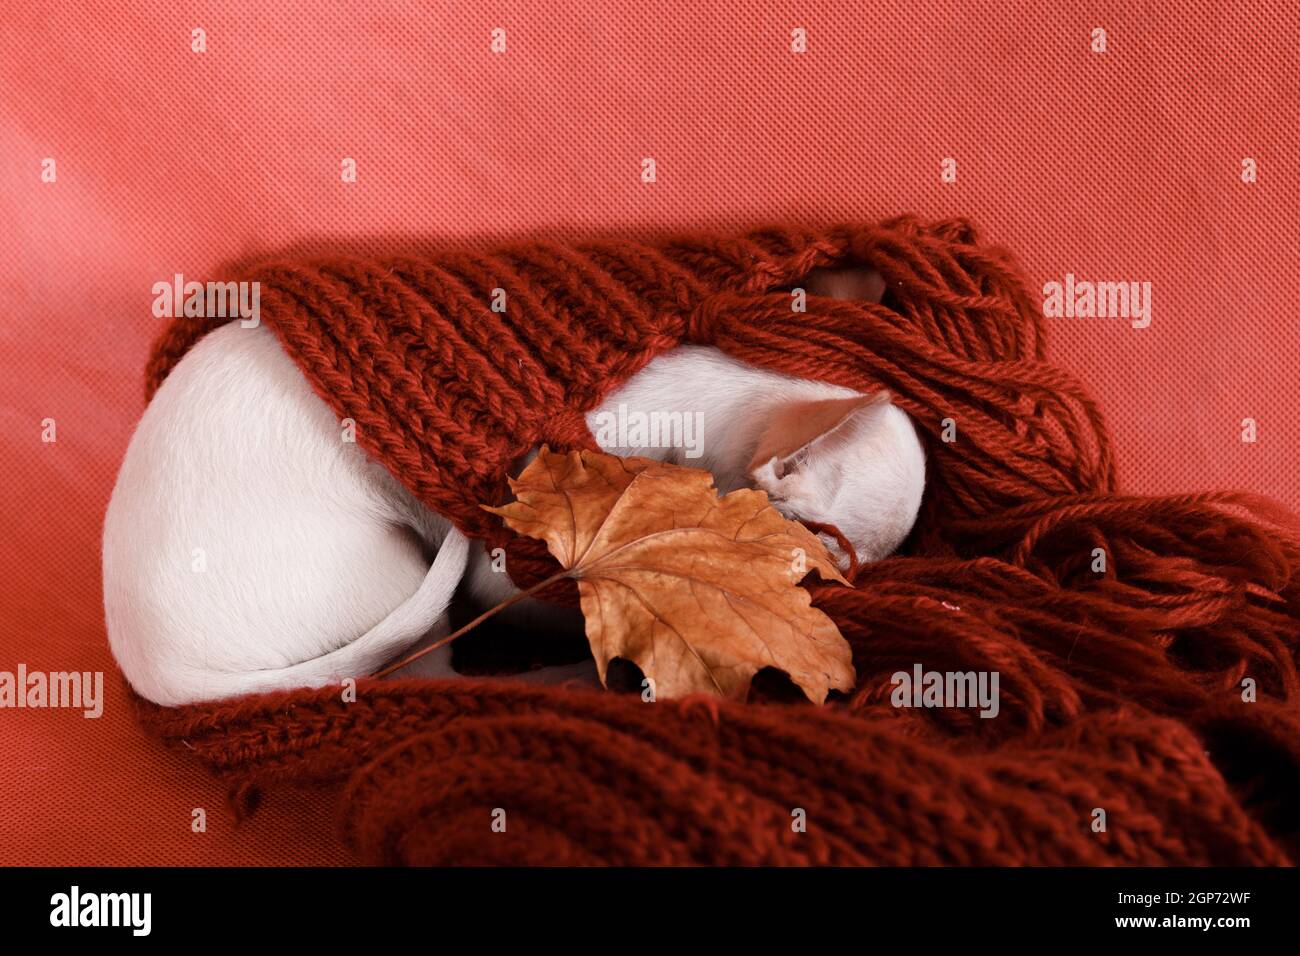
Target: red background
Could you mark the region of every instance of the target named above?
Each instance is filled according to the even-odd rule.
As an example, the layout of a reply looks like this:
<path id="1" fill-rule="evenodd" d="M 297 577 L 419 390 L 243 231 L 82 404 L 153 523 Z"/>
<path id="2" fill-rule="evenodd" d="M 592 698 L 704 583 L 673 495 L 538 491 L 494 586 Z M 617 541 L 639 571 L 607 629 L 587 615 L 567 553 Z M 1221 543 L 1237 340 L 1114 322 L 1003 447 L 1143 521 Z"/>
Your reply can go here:
<path id="1" fill-rule="evenodd" d="M 136 727 L 104 641 L 99 576 L 99 526 L 118 463 L 142 407 L 141 368 L 160 321 L 151 316 L 152 284 L 180 272 L 197 279 L 230 257 L 282 247 L 394 248 L 427 240 L 733 229 L 774 221 L 868 220 L 904 212 L 967 216 L 1022 257 L 1035 285 L 1065 276 L 1153 283 L 1153 324 L 1139 331 L 1120 319 L 1051 319 L 1051 354 L 1093 385 L 1116 437 L 1124 489 L 1141 493 L 1234 487 L 1264 492 L 1300 509 L 1295 449 L 1300 438 L 1300 331 L 1294 321 L 1297 126 L 1293 70 L 1296 5 L 1279 3 L 910 4 L 621 2 L 563 5 L 366 3 L 355 10 L 302 3 L 6 3 L 0 13 L 0 474 L 0 669 L 105 670 L 108 701 L 99 721 L 68 711 L 0 711 L 0 863 L 326 863 L 346 860 L 323 794 L 275 792 L 251 819 L 236 826 L 224 809 L 222 788 L 183 753 L 166 753 Z M 808 30 L 808 52 L 790 53 L 791 28 Z M 191 833 L 192 808 L 207 808 L 208 833 Z M 507 53 L 489 52 L 489 32 L 507 29 Z M 641 157 L 656 159 L 658 182 L 640 182 Z M 1107 53 L 1089 51 L 1091 29 L 1107 29 Z M 358 182 L 340 182 L 341 158 L 357 160 Z M 1258 442 L 1240 441 L 1242 418 L 1258 420 Z M 957 159 L 957 182 L 940 182 L 942 158 Z M 1258 182 L 1241 182 L 1242 158 L 1258 161 Z M 193 27 L 206 29 L 207 53 L 190 52 Z M 40 442 L 43 418 L 57 420 L 57 443 Z M 57 160 L 57 182 L 40 181 L 43 158 Z"/>

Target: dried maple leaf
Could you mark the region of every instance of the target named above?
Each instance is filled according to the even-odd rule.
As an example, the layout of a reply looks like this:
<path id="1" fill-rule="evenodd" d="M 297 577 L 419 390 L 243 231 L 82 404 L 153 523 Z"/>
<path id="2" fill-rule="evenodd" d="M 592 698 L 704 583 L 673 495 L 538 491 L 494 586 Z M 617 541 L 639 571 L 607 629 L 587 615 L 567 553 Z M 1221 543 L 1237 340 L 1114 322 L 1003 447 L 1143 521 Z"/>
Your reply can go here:
<path id="1" fill-rule="evenodd" d="M 850 649 L 829 617 L 811 605 L 810 595 L 797 584 L 809 570 L 817 570 L 823 578 L 846 583 L 818 537 L 773 509 L 762 491 L 740 490 L 719 498 L 708 471 L 591 452 L 556 454 L 545 448 L 511 485 L 517 501 L 489 511 L 502 516 L 512 530 L 544 541 L 569 576 L 577 580 L 587 633 L 603 683 L 610 660 L 618 656 L 636 663 L 663 698 L 701 691 L 744 700 L 754 675 L 765 666 L 783 670 L 815 703 L 823 703 L 830 689 L 851 690 L 855 679 Z"/>

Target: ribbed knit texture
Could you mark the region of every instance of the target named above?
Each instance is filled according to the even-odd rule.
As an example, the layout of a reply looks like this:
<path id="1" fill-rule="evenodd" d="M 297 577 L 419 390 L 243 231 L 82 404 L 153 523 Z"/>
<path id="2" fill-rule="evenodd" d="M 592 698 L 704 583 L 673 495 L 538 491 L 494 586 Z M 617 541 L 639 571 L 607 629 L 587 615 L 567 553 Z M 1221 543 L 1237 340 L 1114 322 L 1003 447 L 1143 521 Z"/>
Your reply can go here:
<path id="1" fill-rule="evenodd" d="M 1097 408 L 1081 385 L 1045 362 L 1042 318 L 1012 257 L 980 243 L 969 223 L 896 220 L 875 226 L 699 238 L 662 244 L 527 245 L 487 254 L 452 251 L 436 260 L 268 262 L 235 277 L 260 281 L 262 316 L 336 415 L 357 422 L 357 441 L 423 501 L 490 546 L 508 544 L 511 577 L 527 585 L 555 568 L 538 543 L 514 538 L 477 506 L 507 500 L 506 471 L 531 446 L 594 447 L 582 415 L 655 356 L 685 340 L 711 344 L 748 363 L 869 392 L 887 386 L 927 439 L 930 481 L 920 520 L 902 555 L 860 569 L 853 588 L 813 585 L 815 602 L 837 622 L 854 651 L 858 690 L 828 708 L 693 700 L 644 704 L 639 698 L 483 681 L 362 683 L 358 701 L 344 704 L 337 690 L 303 691 L 170 711 L 142 705 L 146 720 L 227 775 L 241 796 L 276 780 L 327 780 L 341 785 L 344 830 L 363 859 L 382 862 L 657 863 L 1290 863 L 1300 851 L 1300 681 L 1300 531 L 1294 518 L 1262 499 L 1230 494 L 1140 499 L 1116 494 L 1112 449 Z M 983 721 L 971 710 L 900 711 L 890 706 L 890 675 L 919 663 L 927 670 L 1000 672 L 1001 716 Z M 870 262 L 890 289 L 882 305 L 808 298 L 806 313 L 792 312 L 790 291 L 814 267 Z M 148 373 L 150 392 L 213 321 L 178 319 L 159 342 Z M 491 831 L 492 809 L 507 810 L 507 833 Z M 1243 703 L 1241 681 L 1254 679 L 1260 701 Z M 490 311 L 496 288 L 506 291 L 506 312 Z M 807 833 L 791 829 L 795 810 L 807 813 Z M 1107 811 L 1106 832 L 1092 830 L 1096 808 Z M 1106 554 L 1106 572 L 1093 572 L 1094 548 Z"/>

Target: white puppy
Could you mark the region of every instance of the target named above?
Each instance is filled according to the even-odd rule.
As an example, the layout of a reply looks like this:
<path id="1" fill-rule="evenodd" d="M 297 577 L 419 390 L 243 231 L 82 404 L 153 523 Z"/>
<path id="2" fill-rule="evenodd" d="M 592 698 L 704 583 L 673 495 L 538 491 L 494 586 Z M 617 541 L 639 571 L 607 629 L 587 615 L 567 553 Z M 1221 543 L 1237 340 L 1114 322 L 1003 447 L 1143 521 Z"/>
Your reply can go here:
<path id="1" fill-rule="evenodd" d="M 506 574 L 494 572 L 482 546 L 471 543 L 344 437 L 342 427 L 267 329 L 229 324 L 204 337 L 173 369 L 150 403 L 131 441 L 108 508 L 104 536 L 104 589 L 108 637 L 118 663 L 136 692 L 160 704 L 175 705 L 276 689 L 325 684 L 367 675 L 420 640 L 445 630 L 447 608 L 463 578 L 468 597 L 486 608 L 517 592 Z M 833 524 L 849 539 L 861 560 L 881 559 L 899 546 L 914 523 L 924 488 L 924 452 L 909 418 L 886 400 L 746 366 L 711 347 L 682 346 L 653 360 L 588 415 L 588 423 L 604 450 L 710 469 L 721 492 L 745 486 L 763 488 L 789 517 Z M 691 447 L 619 447 L 617 431 L 604 426 L 621 415 L 679 413 L 702 427 Z M 882 284 L 874 272 L 816 272 L 804 284 L 811 293 L 879 300 Z M 447 647 L 422 663 L 426 675 L 454 676 Z M 520 602 L 520 614 L 559 621 L 535 602 Z"/>

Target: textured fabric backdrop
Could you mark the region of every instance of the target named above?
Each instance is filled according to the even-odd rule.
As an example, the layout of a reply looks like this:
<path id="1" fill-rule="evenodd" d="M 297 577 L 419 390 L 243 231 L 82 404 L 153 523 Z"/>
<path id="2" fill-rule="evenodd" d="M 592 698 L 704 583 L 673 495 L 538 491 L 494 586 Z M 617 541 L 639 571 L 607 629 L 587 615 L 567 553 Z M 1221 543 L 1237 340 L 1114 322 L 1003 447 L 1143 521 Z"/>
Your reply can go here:
<path id="1" fill-rule="evenodd" d="M 7 3 L 0 12 L 0 458 L 0 669 L 105 670 L 108 700 L 98 721 L 67 711 L 0 710 L 0 863 L 322 863 L 347 861 L 320 793 L 272 793 L 260 813 L 235 826 L 219 785 L 192 762 L 141 736 L 105 646 L 99 578 L 99 527 L 114 475 L 142 405 L 141 367 L 161 321 L 151 316 L 152 285 L 179 272 L 196 279 L 229 257 L 277 248 L 379 250 L 468 238 L 569 237 L 743 227 L 774 221 L 872 220 L 897 213 L 967 216 L 1021 256 L 1036 285 L 1065 276 L 1152 283 L 1152 325 L 1136 330 L 1124 319 L 1050 319 L 1051 355 L 1093 385 L 1116 437 L 1123 489 L 1136 492 L 1247 488 L 1299 508 L 1300 329 L 1294 321 L 1297 112 L 1291 53 L 1300 18 L 1293 4 L 955 4 L 759 3 L 445 4 L 438 9 L 381 0 L 356 9 L 303 3 Z M 793 28 L 807 30 L 807 53 L 790 51 Z M 191 811 L 206 808 L 208 832 L 192 833 Z M 1258 421 L 1258 441 L 1242 442 L 1242 419 Z M 1093 28 L 1106 29 L 1106 53 L 1091 52 Z M 494 27 L 505 28 L 506 52 L 489 50 Z M 356 182 L 340 181 L 343 159 L 356 160 Z M 940 181 L 943 159 L 956 160 L 956 182 Z M 644 157 L 656 160 L 656 182 L 641 182 Z M 1242 182 L 1243 159 L 1256 160 L 1258 181 Z M 57 442 L 41 442 L 45 418 L 56 420 Z M 205 30 L 206 53 L 192 52 L 193 28 Z M 55 182 L 41 180 L 45 159 L 55 160 Z"/>

